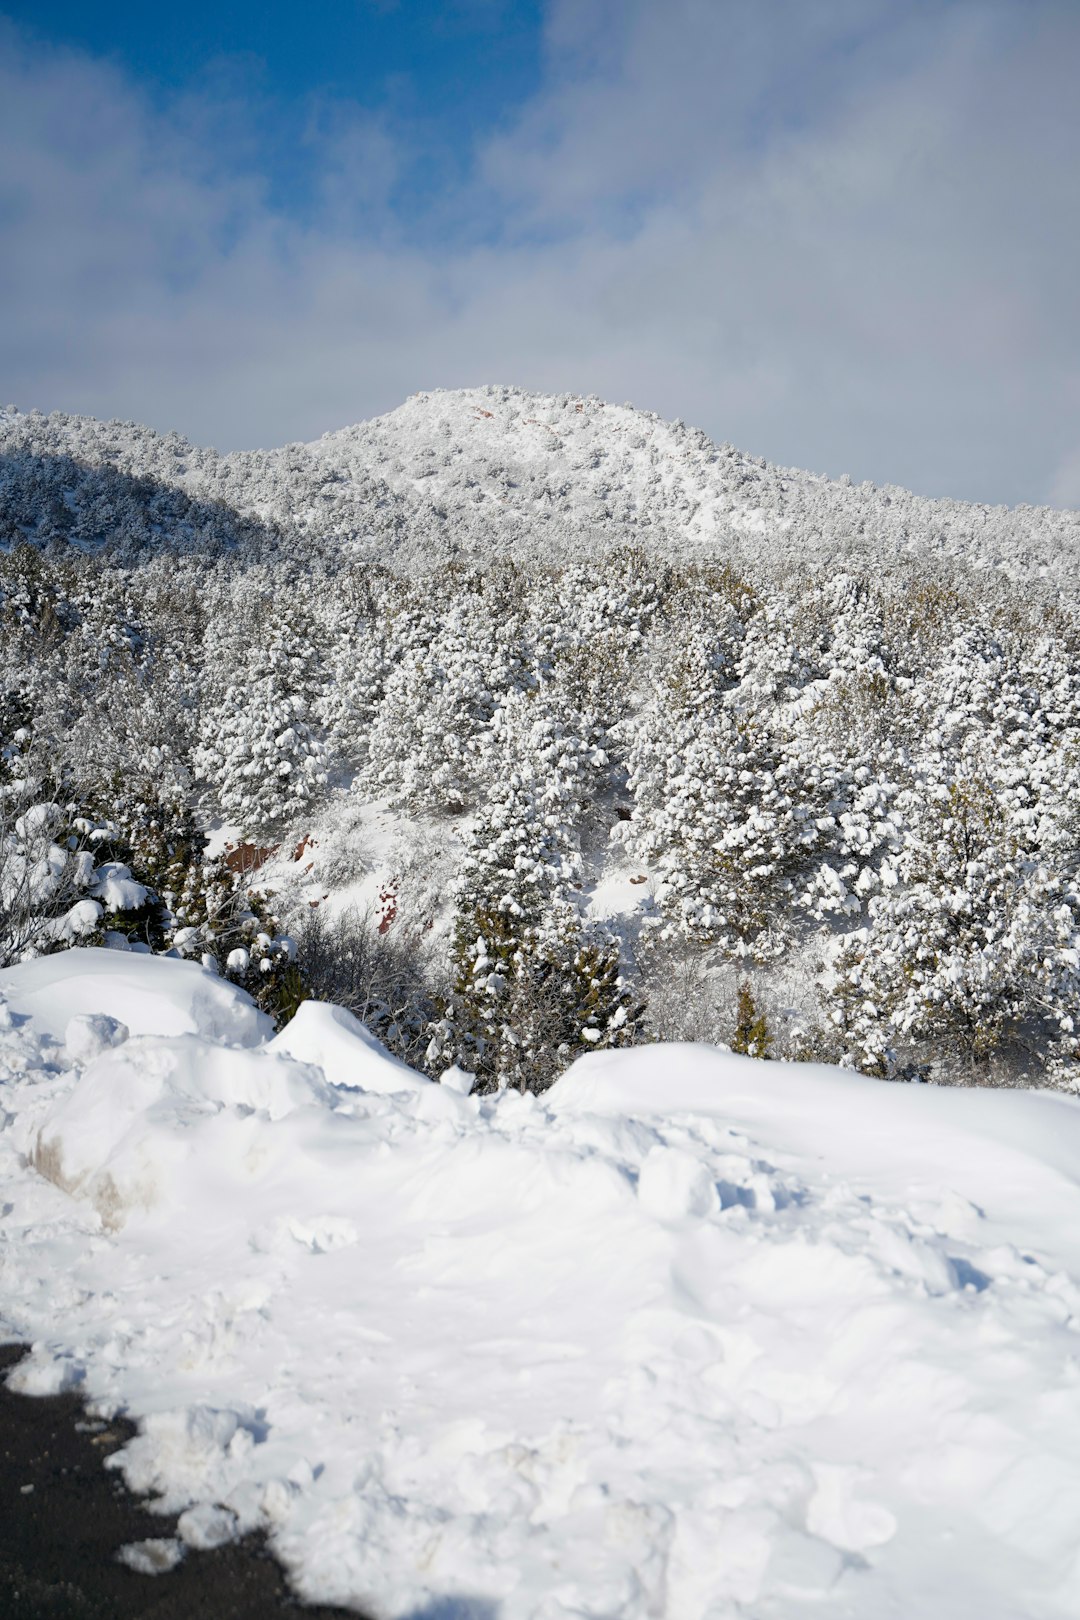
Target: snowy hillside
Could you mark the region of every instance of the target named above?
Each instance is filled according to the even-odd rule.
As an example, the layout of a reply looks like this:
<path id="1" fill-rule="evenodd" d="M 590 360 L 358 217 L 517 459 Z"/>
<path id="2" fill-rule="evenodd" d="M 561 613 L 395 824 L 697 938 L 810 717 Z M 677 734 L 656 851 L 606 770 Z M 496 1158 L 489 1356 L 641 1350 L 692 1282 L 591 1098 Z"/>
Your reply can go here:
<path id="1" fill-rule="evenodd" d="M 473 1097 L 456 1069 L 435 1085 L 394 1062 L 344 1012 L 312 1003 L 277 1037 L 243 993 L 193 965 L 106 951 L 74 951 L 0 974 L 0 1334 L 34 1341 L 14 1384 L 29 1393 L 80 1387 L 103 1414 L 127 1410 L 142 1431 L 116 1459 L 130 1482 L 182 1514 L 177 1556 L 262 1525 L 303 1595 L 359 1605 L 384 1619 L 717 1620 L 719 1616 L 1062 1620 L 1080 1609 L 1077 1331 L 1080 1324 L 1080 1102 L 1044 1094 L 890 1087 L 824 1067 L 756 1063 L 697 1046 L 586 1056 L 545 1096 Z"/>
<path id="2" fill-rule="evenodd" d="M 212 961 L 283 1019 L 306 994 L 346 1003 L 403 1058 L 434 1073 L 454 1058 L 489 1086 L 543 1090 L 581 1051 L 651 1038 L 708 1038 L 760 1056 L 842 1063 L 888 1079 L 1080 1087 L 1080 626 L 1075 513 L 975 508 L 780 471 L 629 407 L 488 388 L 419 395 L 389 415 L 302 447 L 222 457 L 130 425 L 7 413 L 0 429 L 0 964 L 59 943 L 99 941 Z"/>
<path id="3" fill-rule="evenodd" d="M 533 395 L 513 388 L 489 387 L 418 394 L 387 416 L 327 435 L 312 445 L 222 456 L 134 425 L 9 411 L 0 417 L 0 537 L 67 538 L 89 546 L 129 535 L 139 546 L 167 543 L 189 549 L 237 546 L 264 554 L 319 548 L 415 569 L 462 557 L 483 563 L 498 555 L 547 560 L 602 555 L 615 546 L 644 546 L 652 555 L 805 562 L 946 555 L 954 562 L 1075 589 L 1080 515 L 1041 508 L 1004 508 L 921 498 L 895 487 L 879 488 L 777 468 L 679 423 L 589 397 Z"/>
<path id="4" fill-rule="evenodd" d="M 359 482 L 375 470 L 399 496 L 417 495 L 444 513 L 457 543 L 479 552 L 540 545 L 560 554 L 619 544 L 645 545 L 660 555 L 752 556 L 803 561 L 845 552 L 890 556 L 929 549 L 1018 574 L 1071 573 L 1080 538 L 1080 514 L 1032 508 L 1010 509 L 920 498 L 896 487 L 879 488 L 776 467 L 681 423 L 669 424 L 653 414 L 591 398 L 533 395 L 509 387 L 420 393 L 386 417 L 330 434 L 308 448 L 336 474 Z"/>

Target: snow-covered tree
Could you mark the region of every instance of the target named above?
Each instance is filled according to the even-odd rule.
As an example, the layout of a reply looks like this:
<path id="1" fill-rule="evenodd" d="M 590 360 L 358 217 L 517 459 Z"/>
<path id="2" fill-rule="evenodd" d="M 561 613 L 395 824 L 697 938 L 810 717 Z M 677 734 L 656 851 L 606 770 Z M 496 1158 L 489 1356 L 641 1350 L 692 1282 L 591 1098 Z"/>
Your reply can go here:
<path id="1" fill-rule="evenodd" d="M 308 638 L 278 616 L 256 632 L 239 668 L 226 671 L 219 697 L 205 709 L 194 757 L 195 778 L 208 785 L 215 806 L 225 819 L 236 822 L 244 833 L 263 837 L 296 818 L 315 801 L 327 783 L 328 763 L 324 741 L 311 724 L 312 707 L 320 686 L 317 656 Z M 216 678 L 211 651 L 208 679 Z"/>
<path id="2" fill-rule="evenodd" d="M 925 780 L 903 795 L 898 808 L 907 818 L 901 852 L 890 862 L 881 890 L 869 900 L 867 925 L 847 938 L 836 961 L 835 1018 L 850 1040 L 850 1060 L 873 1073 L 927 1072 L 939 1077 L 1019 1072 L 1049 1064 L 1052 1075 L 1069 1067 L 1080 1048 L 1076 1023 L 1080 1002 L 1080 897 L 1070 881 L 1026 847 L 1001 798 L 986 780 Z"/>

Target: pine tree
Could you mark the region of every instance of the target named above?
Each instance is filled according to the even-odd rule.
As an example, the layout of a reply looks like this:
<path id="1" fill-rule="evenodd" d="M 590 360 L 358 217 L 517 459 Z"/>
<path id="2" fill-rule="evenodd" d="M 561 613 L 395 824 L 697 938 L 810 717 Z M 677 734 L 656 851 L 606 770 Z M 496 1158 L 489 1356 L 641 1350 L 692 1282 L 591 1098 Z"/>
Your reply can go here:
<path id="1" fill-rule="evenodd" d="M 736 1029 L 731 1043 L 733 1052 L 761 1059 L 769 1058 L 772 1039 L 764 1013 L 758 1009 L 749 980 L 744 979 L 739 982 L 737 993 Z"/>
<path id="2" fill-rule="evenodd" d="M 544 1091 L 573 1059 L 589 1051 L 632 1044 L 638 1037 L 644 1007 L 636 1004 L 620 972 L 618 947 L 614 941 L 585 933 L 571 913 L 563 916 L 561 929 L 542 932 L 511 911 L 483 908 L 459 919 L 453 954 L 457 976 L 433 1031 L 428 1063 L 454 1061 L 478 1077 L 480 1090 Z"/>
<path id="3" fill-rule="evenodd" d="M 327 782 L 328 763 L 325 744 L 310 722 L 313 700 L 319 689 L 318 659 L 312 644 L 282 618 L 274 618 L 245 650 L 242 671 L 233 673 L 219 699 L 205 713 L 194 758 L 195 777 L 211 786 L 215 806 L 227 820 L 235 821 L 245 835 L 264 836 L 284 826 L 313 803 Z"/>
<path id="4" fill-rule="evenodd" d="M 1078 1049 L 1074 1020 L 1080 997 L 1080 898 L 1067 880 L 1025 845 L 1009 812 L 1008 799 L 985 780 L 927 779 L 901 797 L 900 808 L 909 817 L 901 850 L 887 872 L 881 892 L 869 900 L 869 924 L 849 937 L 835 962 L 834 1018 L 850 1040 L 849 1061 L 873 1074 L 931 1071 L 943 1078 L 988 1075 L 1003 1063 L 1048 1065 L 1054 1075 L 1073 1061 Z"/>

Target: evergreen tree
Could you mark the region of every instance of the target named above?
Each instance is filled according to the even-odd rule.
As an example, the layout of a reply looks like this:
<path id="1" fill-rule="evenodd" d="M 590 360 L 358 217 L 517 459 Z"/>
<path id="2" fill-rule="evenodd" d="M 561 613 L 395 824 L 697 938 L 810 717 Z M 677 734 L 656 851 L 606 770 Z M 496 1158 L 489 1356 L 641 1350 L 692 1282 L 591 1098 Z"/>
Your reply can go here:
<path id="1" fill-rule="evenodd" d="M 760 1059 L 769 1058 L 772 1040 L 764 1013 L 759 1010 L 748 980 L 744 979 L 739 982 L 737 994 L 736 1026 L 731 1045 L 734 1052 Z"/>
<path id="2" fill-rule="evenodd" d="M 926 1071 L 945 1077 L 957 1071 L 974 1077 L 1031 1057 L 1053 1075 L 1071 1066 L 1078 1048 L 1074 1023 L 1080 999 L 1080 899 L 1068 881 L 1024 846 L 1000 796 L 988 782 L 957 780 L 925 781 L 902 797 L 901 807 L 909 816 L 904 841 L 882 888 L 869 902 L 869 924 L 847 939 L 835 963 L 835 1019 L 850 1041 L 849 1061 L 871 1073 L 885 1074 Z"/>
<path id="3" fill-rule="evenodd" d="M 245 651 L 240 670 L 231 672 L 219 700 L 205 711 L 194 759 L 195 777 L 211 787 L 215 805 L 226 819 L 237 823 L 245 835 L 264 836 L 278 830 L 314 803 L 327 781 L 328 763 L 325 745 L 311 723 L 313 703 L 319 689 L 319 664 L 311 641 L 281 618 L 275 616 Z"/>

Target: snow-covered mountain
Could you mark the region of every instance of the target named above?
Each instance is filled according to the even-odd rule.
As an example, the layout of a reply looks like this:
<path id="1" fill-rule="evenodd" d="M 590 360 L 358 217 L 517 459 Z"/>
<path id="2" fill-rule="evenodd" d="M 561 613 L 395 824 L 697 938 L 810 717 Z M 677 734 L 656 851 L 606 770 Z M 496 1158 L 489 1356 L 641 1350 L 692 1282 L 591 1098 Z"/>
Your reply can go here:
<path id="1" fill-rule="evenodd" d="M 137 543 L 170 542 L 187 548 L 250 545 L 310 553 L 311 544 L 412 569 L 458 557 L 480 562 L 497 556 L 575 558 L 630 544 L 664 555 L 807 562 L 840 556 L 889 558 L 926 551 L 1026 579 L 1049 579 L 1072 591 L 1080 536 L 1080 513 L 1032 507 L 1008 508 L 924 498 L 899 489 L 777 468 L 676 421 L 590 397 L 537 395 L 513 388 L 487 387 L 416 394 L 388 415 L 328 434 L 312 444 L 224 455 L 136 425 L 10 410 L 0 415 L 0 504 L 3 538 L 70 539 L 87 546 L 125 535 Z"/>
<path id="2" fill-rule="evenodd" d="M 630 408 L 488 388 L 417 396 L 389 415 L 301 447 L 223 456 L 129 425 L 7 413 L 0 477 L 0 777 L 37 815 L 8 851 L 25 890 L 42 860 L 57 877 L 51 939 L 86 929 L 243 966 L 262 996 L 296 997 L 269 921 L 241 939 L 214 921 L 237 873 L 203 870 L 200 839 L 223 823 L 259 864 L 286 936 L 299 932 L 305 985 L 356 1007 L 410 1062 L 479 1064 L 487 1083 L 544 1088 L 580 1045 L 630 1043 L 646 1006 L 652 1035 L 718 1039 L 752 1052 L 848 1063 L 877 1074 L 1080 1086 L 1080 616 L 1074 562 L 1080 514 L 972 507 L 783 472 Z M 125 868 L 147 897 L 145 908 L 107 906 L 96 890 L 106 865 Z M 94 838 L 78 871 L 65 853 Z"/>

